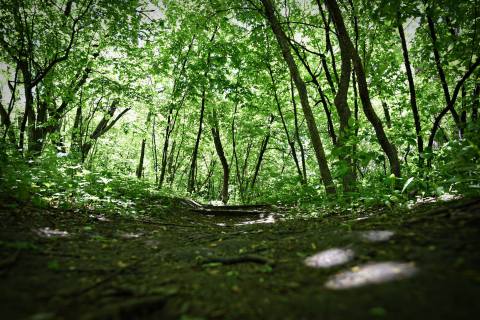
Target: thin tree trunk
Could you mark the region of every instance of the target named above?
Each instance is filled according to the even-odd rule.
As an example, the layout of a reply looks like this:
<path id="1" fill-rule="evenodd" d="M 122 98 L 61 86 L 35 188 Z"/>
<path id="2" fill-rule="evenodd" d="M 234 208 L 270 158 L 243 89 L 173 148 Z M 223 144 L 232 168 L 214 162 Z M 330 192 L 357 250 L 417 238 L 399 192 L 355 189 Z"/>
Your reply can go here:
<path id="1" fill-rule="evenodd" d="M 341 12 L 336 1 L 334 0 L 326 0 L 327 7 L 328 7 L 336 26 L 339 42 L 343 43 L 350 53 L 351 58 L 352 58 L 357 79 L 360 96 L 364 112 L 367 118 L 374 128 L 378 141 L 389 160 L 391 172 L 397 177 L 401 177 L 401 168 L 397 152 L 394 146 L 391 144 L 386 135 L 382 124 L 371 104 L 368 87 L 362 61 L 348 35 Z"/>
<path id="2" fill-rule="evenodd" d="M 467 93 L 466 90 L 465 85 L 462 85 L 462 91 L 461 89 L 462 99 L 462 107 L 460 117 L 460 121 L 461 125 L 460 130 L 460 137 L 463 137 L 466 126 L 467 119 L 466 102 L 466 97 Z"/>
<path id="3" fill-rule="evenodd" d="M 139 163 L 136 171 L 136 175 L 138 179 L 141 179 L 142 177 L 144 165 L 145 148 L 146 142 L 146 138 L 142 139 L 140 156 Z"/>
<path id="4" fill-rule="evenodd" d="M 382 106 L 385 118 L 385 122 L 388 129 L 389 127 L 389 130 L 392 126 L 390 112 L 388 104 L 384 101 L 382 101 Z"/>
<path id="5" fill-rule="evenodd" d="M 435 25 L 428 8 L 427 10 L 427 18 L 430 36 L 432 41 L 432 49 L 434 54 L 435 62 L 437 70 L 441 83 L 444 94 L 446 105 L 450 107 L 449 111 L 451 113 L 456 125 L 460 130 L 460 119 L 458 114 L 454 108 L 454 105 L 451 105 L 451 98 L 446 78 L 445 73 L 442 66 L 441 59 L 438 49 L 437 38 L 436 34 Z"/>
<path id="6" fill-rule="evenodd" d="M 73 126 L 72 128 L 71 145 L 71 150 L 72 150 L 77 153 L 80 154 L 81 150 L 82 138 L 81 127 L 82 129 L 82 102 L 80 101 L 77 107 L 76 113 Z"/>
<path id="7" fill-rule="evenodd" d="M 331 41 L 330 34 L 331 29 L 330 28 L 330 19 L 327 19 L 326 15 L 320 2 L 320 0 L 316 0 L 319 11 L 321 15 L 325 30 L 325 38 L 326 48 L 330 55 L 337 86 L 339 82 L 339 78 L 336 66 L 336 62 Z M 335 89 L 333 85 L 333 81 L 331 79 L 330 73 L 326 64 L 325 57 L 323 57 L 322 62 L 326 73 L 327 79 L 329 83 L 332 90 L 333 95 L 336 95 Z"/>
<path id="8" fill-rule="evenodd" d="M 187 185 L 187 192 L 192 193 L 195 189 L 195 185 L 197 166 L 197 159 L 199 146 L 201 137 L 203 130 L 203 124 L 205 107 L 206 97 L 206 85 L 204 85 L 202 89 L 201 105 L 199 121 L 199 126 L 193 152 L 192 155 Z M 207 56 L 207 65 L 203 75 L 206 81 L 210 66 L 210 61 L 211 53 L 209 49 Z M 213 42 L 218 29 L 218 25 L 214 31 L 210 39 L 210 43 Z"/>
<path id="9" fill-rule="evenodd" d="M 474 90 L 473 94 L 472 103 L 472 112 L 471 116 L 472 122 L 477 122 L 478 118 L 478 113 L 480 102 L 480 83 L 477 83 Z"/>
<path id="10" fill-rule="evenodd" d="M 158 184 L 158 188 L 161 189 L 163 184 L 167 168 L 168 150 L 169 149 L 170 135 L 173 129 L 172 127 L 174 126 L 173 121 L 173 107 L 170 107 L 169 112 L 167 119 L 167 124 L 165 130 L 164 144 L 162 154 L 160 173 L 159 181 Z"/>
<path id="11" fill-rule="evenodd" d="M 234 109 L 232 117 L 231 129 L 232 135 L 232 150 L 235 166 L 235 172 L 236 172 L 235 176 L 237 181 L 238 189 L 239 192 L 241 197 L 243 198 L 241 192 L 241 175 L 239 165 L 237 150 L 236 143 L 236 128 L 235 123 L 238 105 L 238 100 L 236 103 L 235 101 Z"/>
<path id="12" fill-rule="evenodd" d="M 242 200 L 245 192 L 247 191 L 248 187 L 248 182 L 246 182 L 246 176 L 248 164 L 248 162 L 253 144 L 252 140 L 250 140 L 247 146 L 247 150 L 246 151 L 245 156 L 242 167 L 241 176 L 240 188 Z"/>
<path id="13" fill-rule="evenodd" d="M 474 72 L 477 67 L 480 66 L 480 56 L 469 68 L 462 78 L 458 81 L 456 85 L 452 96 L 449 103 L 437 116 L 434 121 L 434 123 L 429 136 L 428 145 L 429 150 L 432 150 L 434 142 L 435 137 L 437 132 L 440 128 L 440 125 L 443 118 L 449 111 L 451 111 L 456 101 L 461 88 L 465 82 Z M 428 165 L 430 168 L 432 158 L 430 157 L 428 161 Z"/>
<path id="14" fill-rule="evenodd" d="M 270 119 L 267 133 L 262 142 L 256 164 L 254 174 L 251 181 L 250 185 L 250 189 L 253 191 L 261 166 L 268 144 L 271 135 L 270 133 L 271 125 L 273 122 L 274 118 L 273 113 L 271 116 L 270 114 Z"/>
<path id="15" fill-rule="evenodd" d="M 221 198 L 223 203 L 226 204 L 229 198 L 229 189 L 228 191 L 229 183 L 229 167 L 228 162 L 225 156 L 225 154 L 221 140 L 218 121 L 215 109 L 213 111 L 213 118 L 212 120 L 213 124 L 211 130 L 215 146 L 216 152 L 222 165 L 223 171 L 223 178 Z"/>
<path id="16" fill-rule="evenodd" d="M 200 141 L 203 130 L 203 125 L 205 106 L 206 93 L 204 88 L 202 92 L 201 105 L 199 121 L 199 126 L 192 156 L 188 180 L 187 191 L 188 193 L 192 193 L 195 189 L 195 181 L 197 166 L 197 158 Z"/>
<path id="17" fill-rule="evenodd" d="M 266 16 L 276 37 L 281 50 L 297 89 L 300 97 L 302 107 L 309 131 L 311 141 L 314 148 L 316 157 L 323 183 L 325 187 L 327 194 L 335 194 L 336 190 L 326 158 L 323 146 L 313 114 L 309 104 L 306 86 L 301 77 L 290 50 L 288 40 L 284 32 L 281 28 L 280 24 L 275 14 L 274 8 L 271 0 L 262 0 Z"/>
<path id="18" fill-rule="evenodd" d="M 295 131 L 295 137 L 299 146 L 301 156 L 302 168 L 303 180 L 304 184 L 308 183 L 306 171 L 306 169 L 305 152 L 303 144 L 300 138 L 299 129 L 298 118 L 297 109 L 297 105 L 295 100 L 294 85 L 293 80 L 294 79 L 290 78 L 290 82 L 291 96 L 293 108 L 294 117 Z"/>
<path id="19" fill-rule="evenodd" d="M 401 14 L 398 10 L 397 17 L 397 28 L 400 36 L 402 48 L 404 63 L 406 71 L 408 81 L 410 96 L 410 103 L 414 119 L 415 128 L 417 140 L 417 148 L 419 155 L 419 167 L 422 167 L 424 162 L 423 155 L 423 139 L 421 129 L 421 125 L 419 113 L 417 105 L 416 97 L 416 93 L 412 70 L 409 58 L 408 49 L 404 32 L 403 26 L 401 20 Z"/>
<path id="20" fill-rule="evenodd" d="M 316 86 L 320 96 L 320 101 L 322 105 L 327 118 L 327 126 L 329 135 L 332 141 L 333 145 L 337 145 L 337 138 L 334 127 L 331 112 L 328 105 L 325 95 L 319 82 L 316 76 L 310 67 L 307 61 L 300 53 L 298 49 L 294 46 L 292 46 L 297 56 L 311 77 L 313 82 Z"/>
<path id="21" fill-rule="evenodd" d="M 156 123 L 156 117 L 154 114 L 152 122 L 152 150 L 155 176 L 155 181 L 157 186 L 158 184 L 159 179 L 158 174 L 158 159 L 157 152 L 156 135 L 155 131 Z"/>
<path id="22" fill-rule="evenodd" d="M 352 148 L 346 147 L 346 143 L 349 139 L 351 134 L 350 122 L 351 116 L 351 112 L 347 101 L 350 78 L 352 67 L 351 65 L 352 55 L 347 43 L 341 39 L 340 33 L 338 36 L 341 55 L 341 74 L 337 93 L 335 97 L 334 102 L 340 122 L 340 134 L 337 143 L 338 148 L 343 149 L 339 153 L 339 158 L 346 166 L 345 172 L 342 178 L 343 180 L 343 188 L 346 193 L 352 191 L 355 180 L 354 170 L 352 160 Z M 338 31 L 338 17 L 332 14 L 335 25 Z"/>
<path id="23" fill-rule="evenodd" d="M 299 177 L 302 184 L 304 183 L 303 176 L 298 159 L 295 148 L 295 144 L 293 139 L 291 139 L 283 114 L 277 92 L 276 82 L 271 68 L 270 61 L 267 61 L 266 64 L 270 77 L 273 91 L 278 113 L 279 113 L 281 119 L 282 125 L 284 129 L 288 144 L 290 148 L 291 152 L 297 171 Z"/>

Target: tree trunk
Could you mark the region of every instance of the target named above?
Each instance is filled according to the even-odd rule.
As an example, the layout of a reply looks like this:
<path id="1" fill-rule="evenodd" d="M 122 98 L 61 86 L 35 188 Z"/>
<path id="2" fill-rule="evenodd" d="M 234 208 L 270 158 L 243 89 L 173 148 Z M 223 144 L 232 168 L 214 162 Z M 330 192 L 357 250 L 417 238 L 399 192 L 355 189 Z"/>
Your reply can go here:
<path id="1" fill-rule="evenodd" d="M 354 170 L 352 160 L 352 149 L 346 146 L 352 132 L 349 124 L 351 117 L 351 112 L 347 102 L 349 85 L 351 72 L 351 63 L 352 57 L 347 42 L 340 39 L 342 35 L 338 34 L 339 43 L 341 55 L 341 74 L 337 93 L 335 97 L 334 102 L 340 122 L 340 131 L 339 138 L 337 142 L 337 147 L 340 149 L 339 156 L 340 161 L 346 165 L 346 169 L 343 175 L 343 188 L 346 193 L 352 191 L 355 180 Z M 338 19 L 332 14 L 335 25 L 338 31 Z"/>
<path id="2" fill-rule="evenodd" d="M 159 181 L 158 172 L 158 157 L 157 152 L 156 135 L 155 131 L 156 123 L 156 117 L 157 116 L 153 115 L 152 126 L 152 135 L 151 133 L 152 139 L 152 150 L 154 168 L 155 176 L 155 180 L 157 186 L 158 184 L 158 179 Z"/>
<path id="3" fill-rule="evenodd" d="M 326 158 L 323 146 L 313 114 L 309 104 L 306 86 L 301 77 L 290 50 L 288 40 L 275 14 L 273 5 L 271 0 L 262 0 L 266 16 L 276 37 L 281 50 L 297 89 L 300 97 L 302 107 L 309 131 L 311 141 L 314 148 L 322 180 L 326 190 L 327 194 L 336 194 L 336 189 L 332 179 Z"/>
<path id="4" fill-rule="evenodd" d="M 144 165 L 145 148 L 146 142 L 146 138 L 142 139 L 140 156 L 139 163 L 136 171 L 136 175 L 138 179 L 141 179 L 142 177 Z"/>
<path id="5" fill-rule="evenodd" d="M 266 65 L 270 76 L 275 102 L 281 119 L 282 125 L 284 129 L 288 144 L 290 148 L 293 160 L 295 164 L 299 178 L 303 185 L 304 181 L 303 176 L 300 166 L 296 152 L 294 140 L 290 136 L 283 114 L 277 92 L 276 82 L 271 68 L 270 61 L 267 61 Z"/>
<path id="6" fill-rule="evenodd" d="M 201 137 L 203 130 L 203 125 L 205 106 L 206 93 L 204 88 L 202 92 L 201 105 L 199 121 L 199 126 L 192 156 L 187 186 L 187 192 L 192 193 L 195 189 L 195 182 L 197 166 L 197 159 L 199 146 Z"/>
<path id="7" fill-rule="evenodd" d="M 257 160 L 253 177 L 250 185 L 250 189 L 253 190 L 260 170 L 264 155 L 266 151 L 271 134 L 270 129 L 271 131 L 271 125 L 273 122 L 274 118 L 273 113 L 270 117 L 267 134 L 266 135 L 262 141 L 262 142 Z"/>
<path id="8" fill-rule="evenodd" d="M 391 129 L 392 125 L 391 123 L 391 119 L 390 112 L 388 104 L 384 101 L 382 101 L 382 106 L 385 118 L 385 123 L 387 127 L 387 128 Z"/>
<path id="9" fill-rule="evenodd" d="M 301 142 L 299 131 L 298 117 L 297 110 L 297 105 L 295 100 L 294 85 L 293 80 L 291 77 L 290 79 L 291 99 L 292 101 L 294 117 L 295 131 L 295 137 L 299 146 L 301 156 L 303 180 L 304 184 L 308 184 L 306 169 L 305 152 L 302 141 Z"/>
<path id="10" fill-rule="evenodd" d="M 89 152 L 93 145 L 93 142 L 95 142 L 103 135 L 111 129 L 115 124 L 124 114 L 130 110 L 130 108 L 126 108 L 119 114 L 114 118 L 112 117 L 117 109 L 118 104 L 118 100 L 114 100 L 110 106 L 107 112 L 99 122 L 96 127 L 94 131 L 90 134 L 86 142 L 85 141 L 81 148 L 82 160 L 83 163 L 85 161 Z"/>
<path id="11" fill-rule="evenodd" d="M 162 154 L 162 159 L 161 164 L 160 175 L 158 183 L 158 188 L 161 189 L 163 184 L 167 168 L 168 148 L 169 150 L 170 135 L 173 129 L 173 122 L 173 118 L 172 120 L 173 114 L 173 107 L 172 105 L 169 109 L 169 113 L 167 119 L 167 124 L 165 130 L 164 144 Z"/>
<path id="12" fill-rule="evenodd" d="M 437 45 L 437 38 L 436 34 L 435 25 L 430 13 L 430 9 L 427 9 L 427 18 L 430 36 L 432 41 L 432 49 L 433 51 L 438 74 L 441 82 L 442 88 L 444 92 L 445 101 L 447 106 L 451 106 L 449 110 L 458 128 L 460 129 L 460 119 L 458 114 L 454 108 L 454 105 L 451 105 L 451 98 L 446 78 L 441 62 L 441 60 Z"/>
<path id="13" fill-rule="evenodd" d="M 320 2 L 320 0 L 316 0 L 319 11 L 321 15 L 325 30 L 325 38 L 326 48 L 330 55 L 332 63 L 332 66 L 336 81 L 337 86 L 339 82 L 339 78 L 336 66 L 336 62 L 332 44 L 331 45 L 330 30 L 330 18 L 327 19 L 326 15 Z M 333 85 L 333 82 L 331 78 L 330 73 L 326 64 L 326 58 L 322 56 L 322 64 L 325 70 L 326 76 L 331 88 L 333 95 L 336 95 L 335 89 Z"/>
<path id="14" fill-rule="evenodd" d="M 473 94 L 472 103 L 472 112 L 471 116 L 472 122 L 477 122 L 478 118 L 478 113 L 480 102 L 480 83 L 477 83 L 474 90 Z"/>
<path id="15" fill-rule="evenodd" d="M 4 133 L 2 139 L 4 141 L 8 134 L 9 142 L 13 145 L 15 145 L 16 141 L 15 140 L 15 136 L 13 131 L 9 129 L 11 125 L 10 115 L 9 115 L 7 110 L 4 107 L 1 102 L 2 98 L 2 95 L 0 91 L 0 116 L 1 124 L 4 128 Z"/>
<path id="16" fill-rule="evenodd" d="M 327 6 L 331 14 L 337 30 L 339 42 L 342 43 L 349 52 L 353 62 L 357 80 L 360 97 L 365 115 L 374 128 L 378 141 L 389 160 L 391 172 L 397 177 L 401 177 L 401 168 L 397 152 L 394 146 L 391 144 L 386 135 L 382 124 L 371 104 L 368 87 L 362 61 L 352 42 L 348 35 L 341 12 L 336 1 L 337 0 L 326 0 Z"/>
<path id="17" fill-rule="evenodd" d="M 225 155 L 220 136 L 219 126 L 217 117 L 215 109 L 213 111 L 212 127 L 211 130 L 215 146 L 216 152 L 222 165 L 223 171 L 223 180 L 221 198 L 223 203 L 226 204 L 229 198 L 229 189 L 228 191 L 229 183 L 229 166 Z"/>
<path id="18" fill-rule="evenodd" d="M 397 28 L 400 36 L 402 48 L 404 63 L 406 71 L 408 81 L 410 96 L 410 103 L 414 119 L 415 128 L 417 140 L 417 148 L 419 155 L 419 167 L 422 167 L 424 162 L 423 155 L 423 139 L 421 129 L 421 125 L 420 118 L 417 105 L 416 97 L 416 93 L 414 81 L 410 63 L 407 45 L 405 37 L 404 31 L 401 20 L 401 16 L 400 10 L 397 14 Z"/>
<path id="19" fill-rule="evenodd" d="M 201 137 L 203 130 L 203 123 L 205 107 L 207 85 L 205 84 L 202 89 L 201 106 L 199 122 L 199 128 L 197 132 L 197 135 L 194 148 L 192 155 L 189 173 L 187 185 L 187 192 L 192 193 L 195 189 L 195 185 L 197 166 L 197 159 L 199 146 Z M 207 54 L 206 62 L 206 68 L 203 75 L 206 81 L 208 80 L 207 78 L 210 66 L 211 51 L 209 50 Z M 214 40 L 218 29 L 218 25 L 212 34 L 210 40 L 211 44 Z"/>

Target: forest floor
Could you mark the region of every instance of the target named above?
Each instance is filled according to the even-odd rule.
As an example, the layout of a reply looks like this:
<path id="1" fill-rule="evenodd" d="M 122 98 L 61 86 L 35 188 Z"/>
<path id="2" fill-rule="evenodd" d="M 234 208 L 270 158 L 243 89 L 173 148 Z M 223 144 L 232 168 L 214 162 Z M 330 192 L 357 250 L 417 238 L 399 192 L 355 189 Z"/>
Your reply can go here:
<path id="1" fill-rule="evenodd" d="M 27 205 L 13 206 L 7 203 L 0 204 L 0 315 L 4 319 L 202 319 L 471 319 L 480 313 L 480 199 L 463 199 L 450 202 L 422 204 L 410 209 L 382 209 L 326 214 L 321 218 L 287 219 L 285 214 L 277 215 L 283 209 L 271 207 L 269 215 L 261 217 L 237 216 L 233 217 L 198 214 L 180 206 L 168 207 L 161 201 L 138 205 L 149 213 L 133 218 L 86 210 L 41 209 Z M 307 258 L 323 251 L 315 258 Z"/>

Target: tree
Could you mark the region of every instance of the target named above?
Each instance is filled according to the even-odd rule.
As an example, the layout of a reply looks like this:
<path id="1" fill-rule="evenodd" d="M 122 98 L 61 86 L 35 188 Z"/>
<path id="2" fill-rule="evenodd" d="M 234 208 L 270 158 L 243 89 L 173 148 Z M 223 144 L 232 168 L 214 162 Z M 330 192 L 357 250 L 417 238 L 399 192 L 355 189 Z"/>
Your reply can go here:
<path id="1" fill-rule="evenodd" d="M 262 0 L 262 3 L 265 9 L 265 14 L 269 23 L 281 49 L 282 54 L 286 62 L 299 94 L 302 107 L 308 127 L 311 141 L 314 148 L 323 183 L 328 194 L 336 194 L 336 189 L 333 182 L 326 158 L 323 146 L 313 114 L 308 101 L 308 93 L 304 82 L 301 78 L 297 67 L 290 51 L 288 40 L 277 19 L 273 5 L 270 0 Z"/>

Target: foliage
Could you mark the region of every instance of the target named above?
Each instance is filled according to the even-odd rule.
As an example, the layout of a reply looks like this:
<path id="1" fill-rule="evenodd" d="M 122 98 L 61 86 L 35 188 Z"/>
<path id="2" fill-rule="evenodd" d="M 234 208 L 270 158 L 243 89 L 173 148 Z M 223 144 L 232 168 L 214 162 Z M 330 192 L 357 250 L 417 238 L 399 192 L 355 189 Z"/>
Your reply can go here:
<path id="1" fill-rule="evenodd" d="M 0 21 L 2 71 L 0 100 L 2 159 L 2 191 L 17 199 L 53 204 L 84 205 L 95 203 L 107 206 L 119 200 L 118 207 L 153 193 L 191 197 L 204 201 L 221 200 L 223 182 L 226 176 L 230 202 L 274 202 L 302 205 L 329 202 L 345 205 L 392 205 L 419 196 L 439 196 L 443 194 L 474 194 L 479 192 L 479 75 L 478 62 L 479 12 L 473 0 L 429 2 L 413 0 L 337 1 L 348 35 L 364 69 L 373 110 L 400 160 L 401 176 L 391 176 L 390 158 L 379 141 L 378 129 L 365 114 L 357 75 L 349 76 L 346 104 L 351 116 L 344 124 L 338 108 L 339 82 L 343 66 L 336 21 L 332 21 L 331 1 L 213 1 L 193 0 L 143 1 L 57 0 L 49 4 L 33 1 L 1 1 Z M 265 5 L 271 2 L 290 45 L 290 52 L 306 87 L 308 100 L 325 149 L 326 159 L 338 194 L 333 198 L 326 197 L 301 99 L 265 13 Z M 404 28 L 418 109 L 417 115 L 412 107 L 411 94 L 398 27 Z M 416 132 L 415 115 L 425 144 L 421 153 Z M 350 189 L 346 187 L 345 177 L 353 171 L 355 179 Z M 452 109 L 447 106 L 458 86 Z M 220 151 L 225 155 L 226 164 L 221 162 Z"/>

